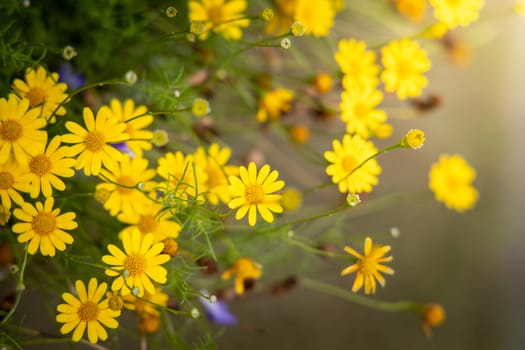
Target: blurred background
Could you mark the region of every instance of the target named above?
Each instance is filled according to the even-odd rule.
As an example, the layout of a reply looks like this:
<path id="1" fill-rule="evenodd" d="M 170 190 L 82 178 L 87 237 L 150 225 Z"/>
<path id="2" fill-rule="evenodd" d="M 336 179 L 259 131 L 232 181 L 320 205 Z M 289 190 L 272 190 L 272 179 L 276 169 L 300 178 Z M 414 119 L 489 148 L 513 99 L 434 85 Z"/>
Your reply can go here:
<path id="1" fill-rule="evenodd" d="M 432 200 L 403 203 L 347 222 L 352 233 L 385 231 L 394 226 L 400 229 L 400 238 L 388 241 L 393 248 L 395 275 L 387 279 L 387 286 L 376 293 L 375 298 L 388 301 L 409 300 L 442 303 L 448 315 L 445 324 L 435 330 L 432 338 L 425 337 L 420 319 L 410 313 L 389 313 L 372 310 L 300 287 L 283 296 L 260 298 L 245 298 L 231 306 L 241 321 L 238 327 L 225 332 L 219 341 L 221 349 L 339 349 L 343 348 L 392 349 L 523 349 L 525 345 L 525 325 L 524 279 L 525 253 L 524 186 L 525 112 L 525 19 L 516 17 L 499 18 L 495 15 L 476 24 L 467 32 L 462 33 L 471 56 L 468 64 L 456 65 L 443 53 L 432 56 L 433 67 L 429 75 L 430 84 L 426 92 L 440 95 L 443 102 L 440 108 L 421 119 L 393 122 L 399 139 L 410 128 L 419 128 L 426 131 L 427 141 L 422 149 L 415 152 L 396 151 L 379 158 L 383 171 L 376 196 L 407 189 L 426 188 L 428 179 L 427 171 L 442 153 L 461 154 L 477 171 L 476 187 L 480 190 L 480 200 L 473 210 L 459 214 Z M 354 278 L 338 278 L 338 265 L 320 259 L 319 263 L 328 273 L 319 273 L 316 277 L 349 289 Z M 500 5 L 500 1 L 487 1 L 488 5 Z"/>

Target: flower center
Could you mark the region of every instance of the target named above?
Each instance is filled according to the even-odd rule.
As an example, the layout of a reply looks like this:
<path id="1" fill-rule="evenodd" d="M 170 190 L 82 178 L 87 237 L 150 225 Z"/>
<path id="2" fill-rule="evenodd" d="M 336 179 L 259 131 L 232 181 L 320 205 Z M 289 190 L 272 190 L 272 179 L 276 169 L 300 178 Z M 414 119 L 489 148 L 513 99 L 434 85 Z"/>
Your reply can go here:
<path id="1" fill-rule="evenodd" d="M 411 76 L 412 70 L 411 65 L 409 61 L 400 61 L 397 65 L 397 72 L 398 76 L 402 79 L 408 77 L 410 74 Z"/>
<path id="2" fill-rule="evenodd" d="M 257 204 L 262 202 L 264 198 L 265 195 L 264 190 L 262 186 L 258 184 L 253 184 L 248 186 L 247 186 L 245 190 L 245 197 L 246 201 L 250 204 Z"/>
<path id="3" fill-rule="evenodd" d="M 6 190 L 11 188 L 14 182 L 14 178 L 12 174 L 8 172 L 0 172 L 0 190 Z"/>
<path id="4" fill-rule="evenodd" d="M 365 275 L 372 275 L 376 273 L 377 269 L 377 265 L 378 265 L 375 259 L 371 259 L 366 256 L 364 256 L 359 263 L 359 271 Z"/>
<path id="5" fill-rule="evenodd" d="M 342 163 L 343 170 L 347 173 L 349 173 L 355 169 L 358 165 L 358 163 L 354 156 L 348 155 L 343 158 Z"/>
<path id="6" fill-rule="evenodd" d="M 99 309 L 97 304 L 91 301 L 87 301 L 82 304 L 79 308 L 77 312 L 78 318 L 79 316 L 80 321 L 86 321 L 88 322 L 97 320 L 98 316 Z"/>
<path id="7" fill-rule="evenodd" d="M 32 226 L 35 233 L 41 236 L 46 236 L 53 232 L 56 227 L 56 221 L 55 216 L 49 213 L 44 212 L 40 212 L 37 216 L 33 218 L 32 222 Z"/>
<path id="8" fill-rule="evenodd" d="M 120 177 L 117 181 L 118 184 L 123 186 L 117 186 L 117 191 L 122 194 L 127 194 L 131 192 L 135 188 L 128 188 L 136 185 L 136 181 L 131 177 L 125 175 Z"/>
<path id="9" fill-rule="evenodd" d="M 98 152 L 102 150 L 105 145 L 105 138 L 103 134 L 97 131 L 92 131 L 87 134 L 84 140 L 87 151 L 88 150 L 92 152 Z"/>
<path id="10" fill-rule="evenodd" d="M 7 120 L 2 123 L 0 127 L 0 134 L 1 138 L 7 141 L 12 142 L 13 142 L 19 139 L 22 135 L 22 127 L 17 121 L 13 120 Z"/>
<path id="11" fill-rule="evenodd" d="M 130 276 L 137 276 L 143 274 L 145 271 L 147 266 L 147 262 L 143 255 L 136 254 L 131 254 L 127 256 L 125 261 L 123 265 L 126 271 L 127 270 L 128 271 Z"/>
<path id="12" fill-rule="evenodd" d="M 210 21 L 214 23 L 215 24 L 219 24 L 224 21 L 223 15 L 222 6 L 211 6 L 208 10 L 208 14 Z"/>
<path id="13" fill-rule="evenodd" d="M 35 107 L 45 102 L 45 98 L 46 94 L 44 90 L 38 87 L 34 87 L 28 92 L 27 97 L 29 100 L 31 107 Z"/>
<path id="14" fill-rule="evenodd" d="M 354 113 L 358 119 L 364 119 L 368 116 L 369 112 L 369 108 L 366 104 L 361 102 L 357 102 L 354 106 Z"/>
<path id="15" fill-rule="evenodd" d="M 157 228 L 158 224 L 156 218 L 152 215 L 141 215 L 140 220 L 138 227 L 141 233 L 144 234 L 155 232 Z"/>
<path id="16" fill-rule="evenodd" d="M 38 176 L 43 176 L 49 173 L 51 169 L 51 161 L 48 156 L 42 154 L 32 158 L 29 164 L 30 171 Z"/>

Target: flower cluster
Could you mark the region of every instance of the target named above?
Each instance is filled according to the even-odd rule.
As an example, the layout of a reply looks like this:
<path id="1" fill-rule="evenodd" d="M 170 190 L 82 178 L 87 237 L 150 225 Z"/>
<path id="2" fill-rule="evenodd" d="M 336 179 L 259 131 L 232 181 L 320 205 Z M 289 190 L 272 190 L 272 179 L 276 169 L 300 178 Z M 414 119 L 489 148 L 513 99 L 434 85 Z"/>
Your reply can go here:
<path id="1" fill-rule="evenodd" d="M 206 314 L 209 321 L 225 325 L 236 325 L 237 317 L 228 311 L 228 304 L 253 294 L 281 295 L 298 285 L 330 293 L 370 307 L 375 301 L 352 293 L 375 294 L 377 285 L 386 286 L 385 275 L 393 275 L 391 245 L 372 242 L 387 239 L 378 232 L 357 239 L 363 244 L 363 254 L 348 246 L 351 229 L 345 223 L 347 213 L 365 206 L 371 211 L 378 209 L 367 199 L 380 183 L 380 175 L 390 170 L 378 157 L 397 148 L 418 157 L 427 139 L 424 131 L 412 128 L 396 141 L 390 141 L 401 121 L 395 120 L 396 108 L 417 116 L 438 107 L 440 98 L 425 97 L 432 52 L 445 32 L 475 22 L 483 5 L 482 0 L 430 1 L 436 20 L 414 35 L 393 38 L 380 44 L 352 37 L 343 39 L 335 29 L 338 17 L 346 10 L 342 0 L 272 1 L 271 8 L 241 0 L 191 0 L 182 8 L 170 6 L 161 11 L 140 12 L 123 4 L 121 10 L 133 14 L 119 41 L 137 37 L 136 47 L 128 46 L 113 68 L 123 70 L 116 79 L 98 72 L 117 51 L 107 52 L 102 45 L 95 54 L 64 27 L 57 31 L 80 47 L 64 46 L 61 59 L 18 52 L 13 62 L 29 62 L 9 77 L 10 92 L 0 99 L 0 265 L 17 266 L 16 303 L 0 316 L 9 327 L 26 284 L 44 285 L 42 272 L 53 280 L 43 299 L 63 301 L 53 307 L 53 318 L 59 325 L 53 338 L 64 337 L 73 342 L 108 342 L 113 349 L 127 333 L 115 330 L 130 325 L 122 313 L 136 313 L 142 345 L 155 335 L 153 344 L 184 343 L 186 335 L 174 336 L 172 332 L 196 333 L 194 319 Z M 473 184 L 477 172 L 459 155 L 442 155 L 428 172 L 428 186 L 437 201 L 460 213 L 474 207 L 480 194 Z M 339 274 L 357 273 L 351 288 L 343 289 L 302 276 L 302 266 L 282 281 L 278 275 L 285 271 L 271 266 L 280 257 L 295 257 L 293 248 L 301 248 L 307 259 L 320 255 L 348 265 Z M 444 309 L 438 304 L 407 303 L 399 310 L 419 313 L 426 333 L 446 319 Z M 422 24 L 427 6 L 425 1 L 396 0 L 387 10 Z M 334 242 L 323 242 L 314 220 L 331 217 L 338 220 Z M 311 62 L 309 49 L 322 37 L 333 50 L 317 62 Z M 109 32 L 101 29 L 100 40 L 114 44 Z M 326 196 L 313 194 L 327 187 L 333 191 Z M 183 327 L 174 327 L 172 321 L 187 322 Z M 391 230 L 391 237 L 398 237 L 399 230 Z M 84 11 L 93 5 L 79 4 Z M 305 43 L 295 47 L 292 40 Z"/>

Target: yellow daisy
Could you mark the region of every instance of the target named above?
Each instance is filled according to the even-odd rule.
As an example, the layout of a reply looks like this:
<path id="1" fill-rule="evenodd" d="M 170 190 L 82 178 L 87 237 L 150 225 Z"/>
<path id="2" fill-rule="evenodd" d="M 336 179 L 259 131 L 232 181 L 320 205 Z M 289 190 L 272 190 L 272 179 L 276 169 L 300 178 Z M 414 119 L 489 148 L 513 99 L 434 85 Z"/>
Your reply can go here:
<path id="1" fill-rule="evenodd" d="M 427 3 L 426 5 L 426 0 L 395 0 L 396 7 L 399 13 L 408 18 L 413 22 L 417 23 L 421 23 L 425 16 L 426 9 Z"/>
<path id="2" fill-rule="evenodd" d="M 473 208 L 476 203 L 479 196 L 477 189 L 471 185 L 475 179 L 476 175 L 475 169 L 470 166 L 460 155 L 447 155 L 445 154 L 440 156 L 439 161 L 433 164 L 429 173 L 429 187 L 434 194 L 437 201 L 444 203 L 447 208 L 461 212 Z"/>
<path id="3" fill-rule="evenodd" d="M 278 120 L 282 114 L 288 112 L 291 108 L 291 102 L 294 98 L 294 92 L 290 90 L 286 89 L 279 88 L 269 92 L 266 92 L 263 96 L 258 102 L 259 106 L 257 113 L 257 120 L 260 122 L 265 122 L 269 119 L 274 120 Z"/>
<path id="4" fill-rule="evenodd" d="M 239 169 L 239 176 L 229 176 L 230 187 L 230 191 L 232 198 L 228 205 L 232 209 L 237 209 L 235 219 L 240 221 L 248 212 L 248 221 L 250 226 L 255 226 L 257 218 L 257 212 L 261 215 L 264 220 L 270 223 L 274 220 L 272 212 L 281 213 L 283 210 L 280 203 L 281 199 L 281 195 L 273 193 L 283 188 L 285 184 L 283 180 L 277 180 L 279 174 L 277 170 L 270 171 L 270 166 L 266 164 L 260 170 L 257 174 L 257 167 L 254 162 L 250 162 L 247 168 L 242 165 Z"/>
<path id="5" fill-rule="evenodd" d="M 60 208 L 53 208 L 54 202 L 53 196 L 45 199 L 44 205 L 40 202 L 36 202 L 35 206 L 27 202 L 22 204 L 21 207 L 14 210 L 13 215 L 18 219 L 24 222 L 13 225 L 12 231 L 18 234 L 18 242 L 23 243 L 29 242 L 28 249 L 28 254 L 34 255 L 40 248 L 40 253 L 45 256 L 55 256 L 56 250 L 63 251 L 66 249 L 66 244 L 73 244 L 73 238 L 70 234 L 64 231 L 76 229 L 78 225 L 74 220 L 76 216 L 74 212 L 67 212 L 60 215 Z"/>
<path id="6" fill-rule="evenodd" d="M 106 275 L 112 277 L 116 277 L 112 283 L 111 288 L 114 291 L 120 291 L 123 297 L 131 292 L 135 295 L 142 297 L 146 291 L 151 294 L 155 294 L 155 287 L 151 281 L 163 284 L 167 282 L 167 269 L 159 265 L 168 262 L 171 258 L 168 254 L 161 254 L 164 247 L 163 243 L 157 243 L 153 244 L 153 234 L 147 234 L 143 237 L 138 230 L 130 231 L 122 233 L 122 243 L 124 251 L 110 243 L 107 248 L 111 255 L 102 256 L 102 261 L 111 267 L 105 270 Z"/>
<path id="7" fill-rule="evenodd" d="M 431 63 L 427 56 L 426 52 L 420 47 L 418 43 L 407 38 L 393 41 L 386 46 L 382 48 L 382 61 L 384 68 L 381 77 L 387 92 L 396 92 L 399 99 L 403 100 L 410 97 L 416 97 L 420 95 L 424 87 L 426 87 L 428 80 L 423 74 L 430 69 Z"/>
<path id="8" fill-rule="evenodd" d="M 62 82 L 58 82 L 59 77 L 58 73 L 54 73 L 48 74 L 42 66 L 38 66 L 36 70 L 32 68 L 28 68 L 25 75 L 25 82 L 19 79 L 14 80 L 12 87 L 20 96 L 28 100 L 32 108 L 38 110 L 37 115 L 51 122 L 55 122 L 55 116 L 60 116 L 65 115 L 66 111 L 62 104 L 67 100 L 68 96 L 65 92 L 68 86 Z"/>
<path id="9" fill-rule="evenodd" d="M 228 165 L 227 163 L 231 155 L 231 149 L 227 147 L 220 148 L 218 144 L 214 143 L 209 146 L 207 153 L 202 147 L 198 148 L 195 154 L 195 159 L 202 159 L 199 161 L 205 164 L 204 170 L 207 175 L 207 181 L 206 185 L 207 190 L 206 197 L 209 203 L 216 205 L 220 201 L 226 204 L 230 201 L 230 196 L 228 178 L 230 176 L 238 175 L 238 166 Z"/>
<path id="10" fill-rule="evenodd" d="M 358 271 L 352 287 L 352 292 L 357 292 L 364 286 L 365 294 L 371 294 L 375 293 L 376 287 L 376 279 L 383 288 L 385 285 L 385 280 L 381 273 L 389 274 L 391 275 L 395 273 L 393 269 L 381 264 L 383 263 L 393 261 L 393 256 L 384 257 L 390 251 L 391 247 L 387 245 L 377 245 L 373 246 L 372 239 L 367 237 L 364 244 L 364 253 L 362 255 L 350 247 L 345 245 L 344 249 L 347 253 L 352 255 L 357 259 L 356 263 L 347 267 L 341 271 L 341 276 L 349 274 Z"/>
<path id="11" fill-rule="evenodd" d="M 158 160 L 157 174 L 168 181 L 167 186 L 164 190 L 168 193 L 173 193 L 177 198 L 185 200 L 190 196 L 196 198 L 204 194 L 207 190 L 206 184 L 207 180 L 207 175 L 204 170 L 205 164 L 197 159 L 192 155 L 185 155 L 178 150 L 176 153 L 168 152 Z"/>
<path id="12" fill-rule="evenodd" d="M 480 10 L 484 7 L 484 0 L 430 0 L 431 5 L 434 7 L 434 15 L 436 19 L 445 24 L 448 28 L 453 29 L 459 26 L 467 26 L 478 19 Z"/>
<path id="13" fill-rule="evenodd" d="M 151 140 L 153 136 L 153 132 L 143 129 L 152 124 L 154 117 L 146 112 L 148 111 L 146 106 L 142 105 L 136 106 L 133 100 L 129 99 L 125 100 L 123 104 L 117 99 L 112 99 L 109 106 L 111 114 L 116 117 L 118 121 L 126 124 L 126 129 L 123 131 L 129 135 L 129 139 L 126 143 L 136 157 L 141 157 L 144 150 L 150 150 L 152 146 Z"/>
<path id="14" fill-rule="evenodd" d="M 27 169 L 27 167 L 14 162 L 8 162 L 10 163 L 0 164 L 0 193 L 1 203 L 3 207 L 10 209 L 12 205 L 12 201 L 21 206 L 24 200 L 20 193 L 21 192 L 30 193 L 30 175 Z"/>
<path id="15" fill-rule="evenodd" d="M 0 98 L 0 164 L 6 163 L 10 160 L 14 160 L 19 163 L 27 163 L 30 156 L 36 155 L 41 145 L 45 145 L 47 141 L 47 132 L 39 129 L 43 128 L 46 124 L 45 119 L 39 118 L 37 109 L 30 109 L 29 100 L 25 99 L 20 100 L 14 94 L 10 94 L 7 100 L 4 98 Z"/>
<path id="16" fill-rule="evenodd" d="M 356 85 L 342 92 L 341 96 L 342 100 L 340 106 L 342 114 L 341 117 L 343 121 L 347 123 L 346 131 L 350 134 L 358 134 L 364 137 L 369 137 L 378 127 L 386 121 L 387 117 L 386 113 L 379 109 L 374 108 L 381 103 L 383 96 L 381 92 L 368 86 L 360 86 Z"/>
<path id="17" fill-rule="evenodd" d="M 124 132 L 126 125 L 111 117 L 110 110 L 104 106 L 97 111 L 96 120 L 92 112 L 87 106 L 83 111 L 83 118 L 86 128 L 72 121 L 66 121 L 65 126 L 71 133 L 62 136 L 62 141 L 68 143 L 75 144 L 70 149 L 70 156 L 74 156 L 78 155 L 77 160 L 75 165 L 75 169 L 83 169 L 85 175 L 99 175 L 103 164 L 107 170 L 113 171 L 117 168 L 117 164 L 122 158 L 122 154 L 109 144 L 125 141 L 129 139 L 129 135 Z"/>
<path id="18" fill-rule="evenodd" d="M 363 85 L 374 89 L 378 83 L 379 66 L 375 63 L 376 59 L 376 53 L 366 49 L 366 44 L 364 41 L 360 41 L 353 39 L 349 40 L 340 40 L 338 44 L 338 50 L 335 54 L 335 59 L 341 71 L 344 75 L 343 80 L 343 85 L 345 89 L 349 89 L 354 85 Z"/>
<path id="19" fill-rule="evenodd" d="M 131 225 L 123 229 L 120 234 L 121 235 L 125 232 L 130 232 L 138 229 L 141 234 L 144 235 L 150 233 L 154 235 L 153 244 L 162 241 L 166 238 L 177 238 L 182 228 L 177 222 L 170 220 L 170 216 L 165 207 L 160 204 L 151 201 L 140 213 L 123 212 L 117 216 L 118 220 L 122 222 Z"/>
<path id="20" fill-rule="evenodd" d="M 335 11 L 333 3 L 331 0 L 318 0 L 314 1 L 304 0 L 297 0 L 297 3 L 295 11 L 294 19 L 304 25 L 305 29 L 305 34 L 319 37 L 328 35 L 330 30 L 334 23 Z"/>
<path id="21" fill-rule="evenodd" d="M 115 318 L 120 315 L 120 311 L 116 311 L 109 308 L 107 298 L 101 301 L 106 291 L 107 287 L 107 283 L 98 283 L 97 278 L 91 278 L 88 284 L 87 289 L 83 281 L 79 280 L 75 281 L 75 288 L 77 296 L 67 292 L 62 294 L 62 299 L 66 302 L 57 306 L 57 310 L 59 313 L 56 317 L 56 321 L 63 324 L 59 331 L 64 335 L 73 331 L 72 339 L 76 342 L 80 341 L 87 329 L 88 340 L 92 343 L 97 343 L 99 339 L 103 341 L 108 338 L 107 332 L 103 326 L 114 329 L 118 327 L 118 322 Z"/>
<path id="22" fill-rule="evenodd" d="M 52 189 L 54 188 L 60 191 L 64 191 L 66 187 L 60 177 L 73 177 L 75 172 L 72 168 L 75 164 L 75 159 L 66 157 L 69 152 L 69 147 L 65 146 L 59 147 L 61 142 L 61 137 L 57 134 L 49 143 L 46 150 L 45 144 L 40 147 L 40 152 L 31 158 L 29 162 L 29 166 L 31 187 L 30 194 L 32 198 L 36 198 L 41 193 L 46 197 L 52 196 Z"/>
<path id="23" fill-rule="evenodd" d="M 188 3 L 189 9 L 189 17 L 190 21 L 197 21 L 204 22 L 204 32 L 198 37 L 201 39 L 207 39 L 210 30 L 221 35 L 226 39 L 237 40 L 242 39 L 242 27 L 248 27 L 250 23 L 249 19 L 239 19 L 244 17 L 244 13 L 248 3 L 244 0 L 193 0 Z"/>
<path id="24" fill-rule="evenodd" d="M 377 150 L 371 141 L 369 141 L 358 135 L 351 136 L 347 134 L 343 137 L 342 143 L 338 140 L 333 140 L 333 151 L 325 151 L 324 158 L 332 164 L 328 165 L 326 169 L 326 173 L 331 176 L 333 183 L 338 184 L 339 191 L 343 193 L 349 192 L 352 193 L 371 192 L 374 185 L 378 184 L 378 175 L 383 171 L 375 159 L 372 159 L 356 170 L 359 165 L 369 157 L 377 153 Z"/>
<path id="25" fill-rule="evenodd" d="M 245 290 L 244 284 L 246 280 L 255 280 L 260 278 L 262 274 L 262 265 L 255 263 L 251 258 L 239 258 L 234 262 L 232 266 L 221 275 L 222 280 L 228 280 L 235 274 L 235 290 L 238 295 L 242 295 Z"/>
<path id="26" fill-rule="evenodd" d="M 96 190 L 106 190 L 111 193 L 104 204 L 104 208 L 108 210 L 111 216 L 115 216 L 121 212 L 128 212 L 133 215 L 138 215 L 148 206 L 153 202 L 147 197 L 143 191 L 150 191 L 154 188 L 156 182 L 150 181 L 156 174 L 155 169 L 148 169 L 148 160 L 141 157 L 130 158 L 129 154 L 123 154 L 122 158 L 115 169 L 111 172 L 104 169 L 101 170 L 100 175 L 108 183 L 101 183 L 96 186 Z M 135 186 L 140 183 L 142 187 L 142 192 Z"/>

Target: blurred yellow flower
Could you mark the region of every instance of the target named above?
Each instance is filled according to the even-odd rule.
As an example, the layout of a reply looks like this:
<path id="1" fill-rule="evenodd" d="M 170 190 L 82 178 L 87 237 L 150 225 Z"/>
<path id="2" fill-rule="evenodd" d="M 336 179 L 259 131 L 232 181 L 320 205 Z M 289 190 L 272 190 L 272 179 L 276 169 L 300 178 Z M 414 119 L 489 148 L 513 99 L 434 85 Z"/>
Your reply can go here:
<path id="1" fill-rule="evenodd" d="M 19 205 L 23 205 L 24 200 L 20 192 L 24 192 L 26 193 L 30 192 L 30 180 L 31 176 L 26 166 L 13 162 L 7 162 L 9 163 L 0 164 L 0 197 L 2 206 L 7 209 L 11 208 L 13 202 Z"/>
<path id="2" fill-rule="evenodd" d="M 383 263 L 393 261 L 393 256 L 384 257 L 390 251 L 391 247 L 387 245 L 377 245 L 373 246 L 372 238 L 366 237 L 364 244 L 364 253 L 362 255 L 350 247 L 345 245 L 344 249 L 347 253 L 352 255 L 357 259 L 356 263 L 347 267 L 341 271 L 341 276 L 356 272 L 357 274 L 352 287 L 352 292 L 357 292 L 364 286 L 365 294 L 373 294 L 376 290 L 376 279 L 383 288 L 385 285 L 385 280 L 381 273 L 389 274 L 391 275 L 395 273 L 393 269 L 381 264 Z"/>
<path id="3" fill-rule="evenodd" d="M 479 195 L 477 190 L 471 185 L 476 176 L 475 170 L 466 162 L 462 156 L 458 155 L 447 155 L 445 154 L 440 156 L 439 161 L 433 164 L 429 173 L 429 187 L 434 194 L 437 201 L 444 203 L 447 208 L 461 212 L 473 208 L 477 201 Z"/>
<path id="4" fill-rule="evenodd" d="M 274 120 L 278 120 L 281 116 L 283 114 L 287 112 L 291 109 L 291 101 L 294 99 L 295 95 L 293 91 L 286 89 L 279 88 L 274 90 L 267 92 L 261 97 L 258 103 L 259 107 L 257 113 L 257 121 L 261 122 L 265 122 L 269 119 Z"/>
<path id="5" fill-rule="evenodd" d="M 326 173 L 332 177 L 332 182 L 338 185 L 339 191 L 343 193 L 349 192 L 354 193 L 371 192 L 374 185 L 378 183 L 378 175 L 383 171 L 375 159 L 371 159 L 359 168 L 360 164 L 368 158 L 376 153 L 377 150 L 373 143 L 358 135 L 353 136 L 346 134 L 343 138 L 342 143 L 338 140 L 333 140 L 333 151 L 325 151 L 324 158 L 331 164 L 326 167 Z"/>
<path id="6" fill-rule="evenodd" d="M 478 19 L 480 10 L 484 7 L 484 0 L 456 0 L 452 1 L 448 0 L 430 0 L 430 4 L 434 7 L 434 17 L 441 22 L 445 24 L 448 28 L 453 29 L 459 26 L 467 26 Z"/>
<path id="7" fill-rule="evenodd" d="M 396 92 L 399 99 L 403 100 L 410 97 L 416 97 L 420 95 L 424 87 L 426 87 L 428 80 L 423 74 L 430 69 L 431 63 L 427 56 L 426 52 L 420 47 L 418 43 L 407 38 L 392 41 L 386 46 L 382 48 L 382 61 L 384 68 L 381 77 L 387 92 Z"/>
<path id="8" fill-rule="evenodd" d="M 62 294 L 62 298 L 66 303 L 57 305 L 57 310 L 59 313 L 56 317 L 56 321 L 60 323 L 64 323 L 60 329 L 61 334 L 66 334 L 73 331 L 72 339 L 76 342 L 80 341 L 87 329 L 88 340 L 92 343 L 97 343 L 99 339 L 103 341 L 108 338 L 107 332 L 103 326 L 114 329 L 118 327 L 118 321 L 114 319 L 120 315 L 120 311 L 115 311 L 109 308 L 107 298 L 101 301 L 106 291 L 107 287 L 107 283 L 98 283 L 97 278 L 91 278 L 86 289 L 85 284 L 80 280 L 75 281 L 75 288 L 77 296 L 67 292 Z"/>
<path id="9" fill-rule="evenodd" d="M 399 13 L 408 18 L 413 22 L 418 23 L 422 22 L 425 16 L 426 6 L 426 0 L 395 0 L 396 7 Z"/>
<path id="10" fill-rule="evenodd" d="M 407 133 L 403 138 L 400 144 L 404 147 L 408 147 L 413 149 L 417 149 L 421 148 L 426 140 L 424 132 L 418 129 L 412 129 L 407 132 Z"/>
<path id="11" fill-rule="evenodd" d="M 18 95 L 28 100 L 32 108 L 34 108 L 38 111 L 37 115 L 51 122 L 55 122 L 55 116 L 60 116 L 65 115 L 66 110 L 61 104 L 67 100 L 68 96 L 65 92 L 68 86 L 62 82 L 58 83 L 59 75 L 55 73 L 48 74 L 42 66 L 38 66 L 36 70 L 32 68 L 27 69 L 25 75 L 25 81 L 18 79 L 15 80 L 12 87 Z"/>
<path id="12" fill-rule="evenodd" d="M 262 265 L 255 263 L 251 258 L 239 258 L 234 262 L 232 266 L 221 275 L 222 280 L 228 280 L 235 274 L 235 290 L 238 295 L 242 295 L 245 290 L 244 284 L 246 280 L 255 280 L 260 278 L 262 274 Z"/>
<path id="13" fill-rule="evenodd" d="M 190 21 L 200 21 L 204 22 L 204 32 L 198 37 L 201 39 L 207 39 L 210 30 L 221 35 L 226 39 L 237 40 L 242 38 L 242 27 L 248 27 L 250 23 L 249 19 L 239 19 L 244 17 L 244 13 L 248 3 L 244 0 L 193 0 L 188 3 L 189 9 L 189 17 Z"/>
<path id="14" fill-rule="evenodd" d="M 304 0 L 297 0 L 297 6 L 296 4 L 294 19 L 304 25 L 305 34 L 316 36 L 316 37 L 327 36 L 334 23 L 335 11 L 333 2 L 330 0 L 318 0 L 314 1 Z"/>
<path id="15" fill-rule="evenodd" d="M 349 134 L 358 134 L 366 138 L 370 136 L 377 128 L 387 120 L 387 116 L 384 111 L 376 108 L 381 102 L 383 97 L 381 91 L 373 89 L 369 86 L 359 85 L 355 85 L 342 92 L 341 97 L 342 101 L 340 104 L 342 114 L 341 118 L 346 124 L 346 132 Z"/>
<path id="16" fill-rule="evenodd" d="M 375 63 L 376 57 L 375 52 L 367 50 L 365 42 L 352 39 L 347 40 L 340 40 L 338 44 L 338 49 L 334 56 L 337 63 L 341 71 L 344 75 L 343 80 L 343 86 L 347 89 L 354 85 L 361 85 L 368 86 L 372 88 L 376 87 L 378 83 L 379 66 Z"/>
<path id="17" fill-rule="evenodd" d="M 270 172 L 270 166 L 265 164 L 257 174 L 257 167 L 254 162 L 250 162 L 247 168 L 242 165 L 239 169 L 239 176 L 229 176 L 230 187 L 230 191 L 232 198 L 229 204 L 229 208 L 237 210 L 235 218 L 240 221 L 248 212 L 248 221 L 250 226 L 255 226 L 258 212 L 266 222 L 272 223 L 274 219 L 272 212 L 281 213 L 283 209 L 280 203 L 281 195 L 273 194 L 284 187 L 285 183 L 281 180 L 277 180 L 279 173 L 276 169 Z"/>

